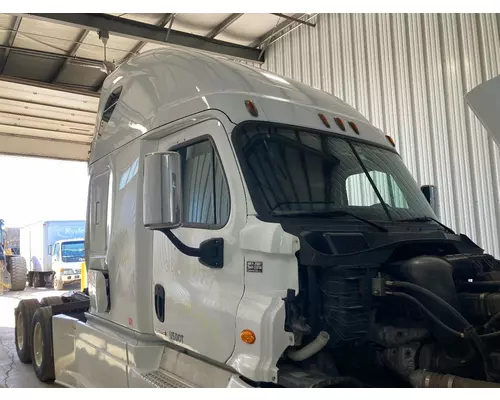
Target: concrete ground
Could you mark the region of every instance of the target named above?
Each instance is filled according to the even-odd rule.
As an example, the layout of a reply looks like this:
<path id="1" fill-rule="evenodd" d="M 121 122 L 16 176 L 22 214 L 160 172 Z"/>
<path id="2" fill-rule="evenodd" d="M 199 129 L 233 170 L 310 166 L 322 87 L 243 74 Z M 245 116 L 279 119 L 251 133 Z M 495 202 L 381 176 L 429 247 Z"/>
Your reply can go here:
<path id="1" fill-rule="evenodd" d="M 44 297 L 59 295 L 69 290 L 79 290 L 79 284 L 76 285 L 65 287 L 64 290 L 58 291 L 51 288 L 27 288 L 21 292 L 6 292 L 0 296 L 0 388 L 41 388 L 60 387 L 55 384 L 46 384 L 42 383 L 36 378 L 31 364 L 24 364 L 20 362 L 16 354 L 14 334 L 14 310 L 21 299 L 36 298 L 41 299 Z"/>

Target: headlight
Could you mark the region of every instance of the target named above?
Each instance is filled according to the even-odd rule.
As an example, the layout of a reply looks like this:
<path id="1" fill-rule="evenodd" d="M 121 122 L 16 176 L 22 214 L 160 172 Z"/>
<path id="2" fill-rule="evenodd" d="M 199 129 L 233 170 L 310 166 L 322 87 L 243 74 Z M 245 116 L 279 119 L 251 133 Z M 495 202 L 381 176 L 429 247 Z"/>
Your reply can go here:
<path id="1" fill-rule="evenodd" d="M 74 274 L 74 271 L 71 269 L 67 269 L 61 268 L 60 271 L 61 274 L 64 275 L 69 275 Z"/>

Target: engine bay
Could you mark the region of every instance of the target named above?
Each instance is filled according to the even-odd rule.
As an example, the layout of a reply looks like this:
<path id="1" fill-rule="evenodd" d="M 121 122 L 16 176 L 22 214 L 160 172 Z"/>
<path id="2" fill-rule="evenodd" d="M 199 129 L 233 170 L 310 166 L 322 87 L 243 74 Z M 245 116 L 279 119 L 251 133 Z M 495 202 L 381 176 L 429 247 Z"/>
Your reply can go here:
<path id="1" fill-rule="evenodd" d="M 500 261 L 487 254 L 463 235 L 444 235 L 440 238 L 408 240 L 395 240 L 370 250 L 363 246 L 359 237 L 343 236 L 343 251 L 335 251 L 328 233 L 306 232 L 300 235 L 303 246 L 297 255 L 299 262 L 299 295 L 290 291 L 285 301 L 287 306 L 285 329 L 294 334 L 296 346 L 287 350 L 281 361 L 279 382 L 285 386 L 306 387 L 500 387 Z M 297 376 L 296 369 L 302 371 L 302 379 Z"/>

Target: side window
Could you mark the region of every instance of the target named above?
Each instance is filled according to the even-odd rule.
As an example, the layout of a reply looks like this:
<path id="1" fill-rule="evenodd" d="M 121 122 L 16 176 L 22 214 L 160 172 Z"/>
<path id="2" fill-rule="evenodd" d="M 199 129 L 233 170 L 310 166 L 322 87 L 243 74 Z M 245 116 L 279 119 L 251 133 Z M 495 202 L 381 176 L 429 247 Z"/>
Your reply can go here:
<path id="1" fill-rule="evenodd" d="M 58 243 L 54 245 L 53 255 L 56 261 L 59 261 L 59 243 Z"/>
<path id="2" fill-rule="evenodd" d="M 105 124 L 107 124 L 111 118 L 111 117 L 119 99 L 121 95 L 122 90 L 122 86 L 118 86 L 120 87 L 115 88 L 108 98 L 104 107 L 103 113 L 102 115 L 100 127 L 100 131 L 104 128 Z"/>
<path id="3" fill-rule="evenodd" d="M 108 208 L 110 204 L 110 194 L 111 172 L 109 169 L 104 172 L 91 178 L 90 184 L 91 186 L 89 204 L 90 215 L 89 216 L 89 222 L 90 232 L 89 232 L 90 248 L 93 255 L 105 255 L 106 253 L 108 242 Z"/>
<path id="4" fill-rule="evenodd" d="M 368 178 L 364 173 L 348 176 L 346 183 L 346 190 L 348 198 L 348 202 L 349 206 L 369 206 L 380 203 L 378 197 L 375 191 L 372 187 Z M 369 173 L 379 192 L 384 202 L 393 207 L 400 208 L 408 208 L 408 205 L 401 190 L 395 181 L 393 177 L 383 172 L 377 171 L 370 171 Z"/>
<path id="5" fill-rule="evenodd" d="M 185 225 L 199 226 L 203 226 L 215 228 L 224 226 L 227 222 L 229 218 L 230 208 L 229 189 L 220 160 L 215 149 L 210 140 L 205 140 L 180 148 L 176 149 L 181 156 L 182 161 L 184 221 Z"/>

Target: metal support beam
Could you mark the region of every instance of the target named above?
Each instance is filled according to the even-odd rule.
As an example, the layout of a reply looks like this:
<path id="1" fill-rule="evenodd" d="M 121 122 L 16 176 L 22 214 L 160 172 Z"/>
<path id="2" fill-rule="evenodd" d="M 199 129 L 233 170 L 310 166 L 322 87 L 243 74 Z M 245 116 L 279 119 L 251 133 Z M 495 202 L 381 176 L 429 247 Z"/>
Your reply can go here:
<path id="1" fill-rule="evenodd" d="M 210 32 L 206 35 L 207 37 L 212 39 L 214 38 L 221 33 L 228 27 L 238 19 L 245 14 L 241 13 L 233 13 L 223 21 Z"/>
<path id="2" fill-rule="evenodd" d="M 72 58 L 75 57 L 78 50 L 83 42 L 86 38 L 89 32 L 88 30 L 83 30 L 76 42 L 69 53 L 68 56 Z M 70 62 L 70 58 L 67 58 L 60 67 L 50 80 L 51 84 L 52 83 L 56 82 L 60 78 L 62 74 L 69 64 Z"/>
<path id="3" fill-rule="evenodd" d="M 136 45 L 127 56 L 126 56 L 118 63 L 121 64 L 126 63 L 129 59 L 139 52 L 148 42 L 146 41 L 142 41 Z M 175 17 L 176 13 L 170 13 L 164 15 L 161 20 L 157 22 L 156 26 L 163 27 L 170 23 L 170 27 L 171 26 Z M 102 86 L 108 74 L 103 74 L 101 78 L 97 82 L 94 89 L 97 94 L 102 88 Z M 168 38 L 168 32 L 165 40 L 166 42 Z"/>
<path id="4" fill-rule="evenodd" d="M 112 34 L 130 39 L 165 44 L 168 33 L 168 43 L 174 45 L 193 48 L 209 52 L 221 54 L 233 58 L 248 60 L 255 62 L 263 62 L 259 57 L 259 50 L 239 45 L 188 33 L 163 28 L 152 25 L 104 14 L 22 14 L 23 16 L 67 25 L 95 31 L 106 30 Z"/>
<path id="5" fill-rule="evenodd" d="M 283 31 L 279 34 L 275 35 L 271 38 L 265 43 L 265 47 L 263 47 L 263 51 L 265 50 L 271 45 L 285 36 L 289 34 L 300 27 L 301 25 L 302 24 L 298 24 L 292 27 L 291 27 L 285 31 Z M 318 14 L 307 14 L 307 22 L 317 17 Z"/>
<path id="6" fill-rule="evenodd" d="M 128 55 L 124 57 L 120 63 L 124 63 L 128 61 L 131 57 L 139 52 L 148 42 L 146 41 L 142 41 L 136 45 Z M 161 19 L 155 26 L 164 27 L 174 18 L 176 14 L 174 13 L 168 13 L 170 14 L 165 14 Z"/>
<path id="7" fill-rule="evenodd" d="M 2 61 L 0 61 L 0 74 L 2 74 L 8 59 L 10 52 L 10 47 L 12 47 L 18 32 L 20 24 L 22 20 L 22 16 L 17 16 L 17 17 L 7 43 L 7 47 L 4 54 Z"/>
<path id="8" fill-rule="evenodd" d="M 0 48 L 4 48 L 11 51 L 28 54 L 38 57 L 46 58 L 59 59 L 70 59 L 71 63 L 77 64 L 94 68 L 100 68 L 102 65 L 102 61 L 91 59 L 76 57 L 72 57 L 67 54 L 62 54 L 49 52 L 38 50 L 9 46 L 0 44 Z"/>
<path id="9" fill-rule="evenodd" d="M 29 49 L 5 46 L 0 44 L 0 49 L 5 48 L 6 50 L 28 54 L 34 57 L 34 59 L 39 58 L 47 58 L 56 60 L 61 59 L 65 59 L 65 63 L 69 63 L 83 67 L 101 69 L 103 64 L 102 61 L 73 57 L 67 54 L 61 54 Z M 56 83 L 50 83 L 26 79 L 21 78 L 14 76 L 9 77 L 3 74 L 0 74 L 0 80 L 9 80 L 32 85 L 50 88 L 67 92 L 71 92 L 75 93 L 76 91 L 80 90 L 79 94 L 83 94 L 93 96 L 99 96 L 95 91 L 94 87 L 81 86 L 72 84 Z"/>
<path id="10" fill-rule="evenodd" d="M 261 46 L 269 40 L 283 31 L 295 24 L 296 22 L 292 20 L 288 19 L 281 23 L 271 30 L 265 33 L 264 35 L 257 39 L 249 45 L 250 47 L 257 48 Z M 294 19 L 298 19 L 302 18 L 308 14 L 294 14 L 293 17 Z"/>
<path id="11" fill-rule="evenodd" d="M 278 17 L 290 20 L 291 21 L 301 24 L 307 25 L 311 27 L 316 27 L 316 24 L 303 20 L 296 18 L 292 16 L 288 16 L 284 14 L 280 13 L 272 13 L 272 15 L 278 16 Z"/>

